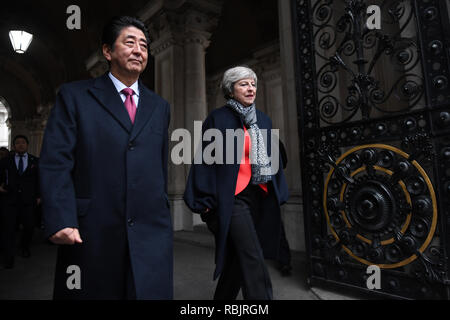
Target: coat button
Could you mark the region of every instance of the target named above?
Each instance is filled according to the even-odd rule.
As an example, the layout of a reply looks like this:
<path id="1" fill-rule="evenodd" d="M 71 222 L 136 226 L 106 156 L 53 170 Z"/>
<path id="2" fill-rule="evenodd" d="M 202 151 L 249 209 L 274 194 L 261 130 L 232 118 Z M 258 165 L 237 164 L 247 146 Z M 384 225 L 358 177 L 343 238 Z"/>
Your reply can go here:
<path id="1" fill-rule="evenodd" d="M 128 221 L 127 221 L 129 226 L 131 227 L 134 226 L 134 221 L 132 219 L 128 219 Z"/>
<path id="2" fill-rule="evenodd" d="M 128 149 L 131 151 L 133 151 L 135 147 L 135 144 L 132 142 L 130 142 L 128 146 Z"/>

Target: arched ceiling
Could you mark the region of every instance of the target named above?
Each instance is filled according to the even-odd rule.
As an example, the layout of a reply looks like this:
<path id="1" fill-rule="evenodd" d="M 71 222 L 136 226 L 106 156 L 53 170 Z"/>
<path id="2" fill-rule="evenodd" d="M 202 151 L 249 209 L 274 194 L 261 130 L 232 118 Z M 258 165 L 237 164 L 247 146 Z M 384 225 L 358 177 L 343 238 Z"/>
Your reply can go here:
<path id="1" fill-rule="evenodd" d="M 12 116 L 15 120 L 22 120 L 35 114 L 38 106 L 53 103 L 56 90 L 63 82 L 89 78 L 85 64 L 87 59 L 95 50 L 99 50 L 100 46 L 101 31 L 105 22 L 115 15 L 133 15 L 149 1 L 147 0 L 120 1 L 76 0 L 46 0 L 32 1 L 10 1 L 3 3 L 0 12 L 0 96 L 6 100 L 11 108 Z M 24 30 L 33 34 L 34 38 L 27 52 L 21 55 L 14 52 L 11 45 L 8 33 L 14 29 Z M 66 26 L 66 22 L 70 15 L 66 13 L 69 5 L 78 5 L 81 10 L 81 30 L 69 30 Z"/>
<path id="2" fill-rule="evenodd" d="M 4 98 L 10 107 L 13 120 L 23 120 L 36 114 L 37 107 L 53 104 L 58 87 L 65 82 L 89 78 L 90 76 L 86 70 L 86 61 L 96 50 L 100 50 L 100 42 L 103 25 L 112 17 L 118 15 L 130 15 L 137 16 L 150 0 L 115 1 L 93 0 L 23 0 L 3 2 L 0 14 L 0 97 Z M 207 73 L 213 72 L 251 55 L 256 47 L 278 38 L 278 25 L 277 0 L 224 0 L 222 13 L 218 26 L 211 39 L 211 46 L 207 49 L 206 60 Z M 34 38 L 27 52 L 21 55 L 14 52 L 10 42 L 8 32 L 13 29 L 24 30 L 33 34 Z M 70 15 L 65 12 L 70 5 L 78 5 L 81 10 L 81 30 L 69 30 L 66 26 L 66 22 Z M 149 87 L 153 86 L 152 58 L 142 78 Z"/>
<path id="3" fill-rule="evenodd" d="M 206 53 L 206 63 L 207 73 L 210 74 L 240 62 L 251 57 L 255 50 L 279 38 L 278 19 L 278 0 L 225 0 L 223 6 L 219 23 L 216 30 L 211 37 L 211 44 Z"/>

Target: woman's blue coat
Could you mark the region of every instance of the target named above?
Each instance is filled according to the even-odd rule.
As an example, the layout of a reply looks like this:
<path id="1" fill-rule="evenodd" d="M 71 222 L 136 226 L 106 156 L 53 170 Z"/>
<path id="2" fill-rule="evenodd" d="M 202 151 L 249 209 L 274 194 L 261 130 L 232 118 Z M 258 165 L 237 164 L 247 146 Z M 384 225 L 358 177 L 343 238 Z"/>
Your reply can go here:
<path id="1" fill-rule="evenodd" d="M 229 225 L 235 196 L 234 197 L 239 167 L 239 163 L 242 155 L 243 141 L 234 137 L 234 148 L 227 148 L 226 129 L 243 129 L 243 123 L 239 116 L 227 106 L 212 111 L 203 124 L 202 133 L 212 128 L 218 129 L 221 133 L 223 138 L 223 148 L 215 148 L 216 156 L 219 156 L 222 150 L 222 162 L 226 162 L 228 153 L 234 151 L 234 159 L 233 164 L 206 164 L 204 160 L 198 164 L 192 164 L 190 170 L 184 197 L 185 203 L 194 213 L 202 213 L 209 207 L 212 211 L 207 214 L 217 215 L 220 230 L 215 234 L 216 248 L 216 268 L 214 274 L 215 280 L 221 272 L 224 263 Z M 280 239 L 280 206 L 288 200 L 288 187 L 283 172 L 280 154 L 278 153 L 279 170 L 272 176 L 272 180 L 269 184 L 269 196 L 263 198 L 262 212 L 255 224 L 256 229 L 265 257 L 274 259 L 277 257 Z M 267 129 L 266 147 L 269 157 L 271 157 L 271 135 L 272 123 L 269 117 L 257 109 L 257 123 L 260 129 Z M 213 141 L 203 141 L 201 145 L 204 149 Z"/>

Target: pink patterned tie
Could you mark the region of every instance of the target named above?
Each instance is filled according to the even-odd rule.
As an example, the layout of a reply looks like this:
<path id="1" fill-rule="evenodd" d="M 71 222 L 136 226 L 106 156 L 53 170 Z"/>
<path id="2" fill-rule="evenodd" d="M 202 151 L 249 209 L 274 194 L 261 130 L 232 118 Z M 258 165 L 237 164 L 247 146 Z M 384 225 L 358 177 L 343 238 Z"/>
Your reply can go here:
<path id="1" fill-rule="evenodd" d="M 134 124 L 135 117 L 136 113 L 136 105 L 134 100 L 132 97 L 134 93 L 134 91 L 133 90 L 129 88 L 126 88 L 121 91 L 126 97 L 124 104 L 128 112 L 132 123 Z"/>

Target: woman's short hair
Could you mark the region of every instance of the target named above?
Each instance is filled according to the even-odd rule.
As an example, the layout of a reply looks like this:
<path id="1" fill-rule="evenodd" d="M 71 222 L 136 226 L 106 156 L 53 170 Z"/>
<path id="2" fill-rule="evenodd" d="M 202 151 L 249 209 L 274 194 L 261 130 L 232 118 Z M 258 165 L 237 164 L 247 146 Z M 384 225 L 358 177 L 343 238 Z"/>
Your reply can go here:
<path id="1" fill-rule="evenodd" d="M 221 86 L 225 99 L 231 99 L 233 92 L 234 84 L 241 79 L 250 78 L 254 79 L 257 85 L 257 77 L 255 72 L 251 69 L 247 67 L 243 66 L 238 66 L 229 69 L 225 71 L 222 81 Z"/>

